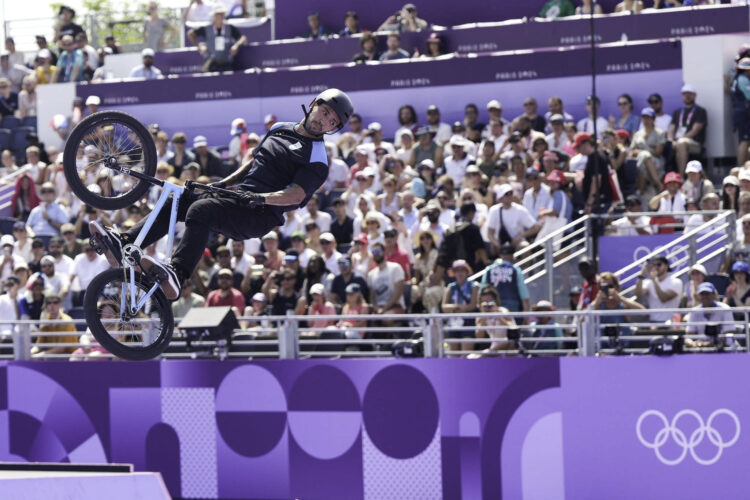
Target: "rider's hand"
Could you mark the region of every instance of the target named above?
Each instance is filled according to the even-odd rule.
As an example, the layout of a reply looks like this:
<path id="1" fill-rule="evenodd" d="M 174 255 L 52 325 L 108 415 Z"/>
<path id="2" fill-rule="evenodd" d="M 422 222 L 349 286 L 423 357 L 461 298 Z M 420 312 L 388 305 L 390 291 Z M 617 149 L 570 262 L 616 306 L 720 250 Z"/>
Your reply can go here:
<path id="1" fill-rule="evenodd" d="M 248 206 L 252 208 L 264 206 L 266 202 L 266 198 L 264 196 L 254 193 L 246 192 L 241 194 L 241 201 Z"/>

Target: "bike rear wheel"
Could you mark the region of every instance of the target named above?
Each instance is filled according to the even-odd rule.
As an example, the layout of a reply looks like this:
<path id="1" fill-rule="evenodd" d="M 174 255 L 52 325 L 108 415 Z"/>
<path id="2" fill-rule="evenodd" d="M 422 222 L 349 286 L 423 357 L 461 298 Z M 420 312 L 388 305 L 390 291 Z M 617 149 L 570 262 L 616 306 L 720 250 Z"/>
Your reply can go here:
<path id="1" fill-rule="evenodd" d="M 133 204 L 143 196 L 150 185 L 147 181 L 140 180 L 128 174 L 127 170 L 134 170 L 152 177 L 156 172 L 156 152 L 153 137 L 137 119 L 121 111 L 103 111 L 91 115 L 82 120 L 72 131 L 66 142 L 63 157 L 63 166 L 67 182 L 75 194 L 85 203 L 99 209 L 108 210 L 116 210 Z M 108 182 L 103 181 L 106 176 Z M 99 189 L 92 187 L 99 185 Z"/>
<path id="2" fill-rule="evenodd" d="M 149 298 L 137 314 L 130 314 L 131 295 L 134 289 L 136 304 L 144 297 L 153 285 L 143 274 L 135 272 L 135 287 L 131 287 L 128 269 L 112 269 L 97 275 L 91 282 L 86 291 L 84 301 L 84 311 L 88 327 L 99 343 L 111 353 L 123 359 L 136 361 L 152 359 L 158 356 L 167 348 L 173 333 L 174 321 L 170 302 L 166 298 L 161 290 L 157 289 Z"/>

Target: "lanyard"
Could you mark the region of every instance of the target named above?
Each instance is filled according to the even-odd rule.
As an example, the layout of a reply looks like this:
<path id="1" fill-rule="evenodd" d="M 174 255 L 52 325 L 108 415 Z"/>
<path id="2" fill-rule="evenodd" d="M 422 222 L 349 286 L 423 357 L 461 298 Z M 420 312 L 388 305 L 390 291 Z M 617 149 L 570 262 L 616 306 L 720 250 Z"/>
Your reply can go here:
<path id="1" fill-rule="evenodd" d="M 685 109 L 681 109 L 678 123 L 678 127 L 682 127 L 683 126 L 687 127 L 687 123 L 688 125 L 692 119 L 693 116 L 696 108 L 695 104 L 691 110 L 689 114 L 688 114 L 685 122 L 683 122 L 684 113 Z"/>

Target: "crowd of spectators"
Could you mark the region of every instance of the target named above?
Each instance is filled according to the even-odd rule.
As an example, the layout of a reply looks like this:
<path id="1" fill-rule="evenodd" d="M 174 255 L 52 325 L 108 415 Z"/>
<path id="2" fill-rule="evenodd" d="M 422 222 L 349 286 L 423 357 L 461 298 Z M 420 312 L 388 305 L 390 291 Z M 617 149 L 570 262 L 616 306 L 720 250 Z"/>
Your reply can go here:
<path id="1" fill-rule="evenodd" d="M 745 305 L 750 294 L 739 270 L 750 250 L 750 165 L 739 165 L 723 181 L 720 193 L 709 180 L 699 155 L 691 159 L 691 143 L 702 145 L 706 130 L 705 111 L 696 104 L 696 90 L 688 84 L 682 87 L 682 103 L 665 103 L 654 93 L 642 104 L 623 94 L 617 98 L 623 115 L 603 120 L 595 136 L 588 123 L 597 119 L 598 99 L 588 98 L 588 116 L 578 120 L 565 111 L 562 99 L 551 97 L 544 113 L 533 96 L 524 100 L 524 114 L 505 119 L 502 104 L 495 98 L 482 107 L 466 104 L 464 120 L 443 124 L 438 106 L 430 104 L 421 116 L 412 105 L 403 105 L 394 115 L 400 126 L 395 138 L 384 138 L 382 125 L 353 114 L 347 128 L 326 140 L 330 166 L 329 178 L 306 207 L 286 213 L 286 224 L 257 239 L 236 242 L 216 234 L 190 282 L 173 306 L 177 317 L 198 306 L 230 305 L 248 328 L 258 328 L 260 315 L 284 315 L 287 310 L 310 316 L 346 312 L 349 318 L 341 323 L 309 320 L 311 328 L 329 328 L 346 336 L 370 336 L 352 316 L 371 312 L 395 316 L 406 312 L 551 311 L 550 303 L 531 303 L 523 272 L 514 262 L 513 253 L 586 213 L 621 213 L 603 231 L 615 235 L 653 234 L 660 229 L 651 221 L 683 211 L 730 209 L 738 213 L 738 238 L 724 264 L 734 283 L 725 300 L 734 305 Z M 153 186 L 140 202 L 119 211 L 104 211 L 82 204 L 69 190 L 62 169 L 62 155 L 53 149 L 44 151 L 48 162 L 41 161 L 41 148 L 32 145 L 12 199 L 13 216 L 18 219 L 12 235 L 3 236 L 4 259 L 0 268 L 8 292 L 18 297 L 18 309 L 5 308 L 2 319 L 28 318 L 59 317 L 78 308 L 88 281 L 108 264 L 88 246 L 88 221 L 98 219 L 123 231 L 148 214 L 161 189 Z M 211 183 L 249 159 L 261 138 L 240 117 L 231 122 L 224 159 L 200 135 L 190 139 L 179 130 L 170 135 L 155 123 L 149 126 L 157 148 L 157 177 L 179 183 L 188 179 Z M 699 285 L 686 291 L 680 280 L 670 278 L 663 261 L 652 261 L 643 271 L 633 299 L 620 296 L 614 276 L 596 276 L 596 262 L 580 262 L 582 291 L 575 307 L 636 309 L 646 297 L 651 308 L 700 305 Z M 518 343 L 496 340 L 510 323 L 494 327 L 472 322 L 477 328 L 449 334 L 468 341 L 451 345 L 470 349 L 476 337 L 488 336 L 487 351 L 509 349 Z M 562 336 L 562 329 L 519 319 L 517 326 L 536 336 Z M 93 177 L 90 189 L 112 193 L 115 185 L 105 171 Z M 670 220 L 690 228 L 712 218 L 698 212 L 690 218 L 678 214 Z M 11 155 L 2 155 L 5 175 L 18 171 Z M 163 239 L 145 251 L 165 259 Z M 80 148 L 77 161 L 85 165 L 95 152 Z M 80 110 L 81 117 L 99 108 L 95 98 Z M 685 158 L 679 155 L 681 142 L 692 133 Z M 387 319 L 380 324 L 407 329 L 403 321 Z M 538 341 L 538 349 L 563 344 L 557 341 Z M 672 107 L 671 120 L 665 119 L 664 105 Z M 53 305 L 48 312 L 44 297 L 52 297 Z M 671 318 L 650 317 L 656 323 Z M 269 114 L 267 128 L 276 118 Z"/>

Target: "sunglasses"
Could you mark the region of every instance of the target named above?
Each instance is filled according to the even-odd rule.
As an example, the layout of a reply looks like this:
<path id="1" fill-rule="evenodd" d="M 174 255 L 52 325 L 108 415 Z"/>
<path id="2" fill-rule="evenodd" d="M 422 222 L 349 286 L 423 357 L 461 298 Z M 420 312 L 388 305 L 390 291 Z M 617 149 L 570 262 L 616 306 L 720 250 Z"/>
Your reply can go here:
<path id="1" fill-rule="evenodd" d="M 629 105 L 629 103 L 625 101 L 620 101 L 619 103 L 618 101 L 618 106 L 624 106 Z"/>
<path id="2" fill-rule="evenodd" d="M 376 221 L 369 221 L 365 224 L 370 225 L 374 225 L 379 223 Z"/>
<path id="3" fill-rule="evenodd" d="M 381 249 L 376 249 L 372 250 L 372 252 L 373 255 L 378 255 L 383 254 L 383 250 Z"/>
<path id="4" fill-rule="evenodd" d="M 489 301 L 485 301 L 487 302 L 482 302 L 481 305 L 482 308 L 492 308 L 494 305 L 495 307 L 495 302 Z"/>
<path id="5" fill-rule="evenodd" d="M 661 102 L 660 100 L 656 99 L 649 99 L 647 102 L 652 104 Z"/>
<path id="6" fill-rule="evenodd" d="M 40 190 L 41 194 L 53 194 L 56 192 L 53 190 Z"/>
<path id="7" fill-rule="evenodd" d="M 53 264 L 43 264 L 42 263 L 41 268 L 48 268 L 53 267 Z"/>
<path id="8" fill-rule="evenodd" d="M 52 300 L 54 301 L 49 301 L 48 300 L 47 305 L 59 305 L 61 302 L 57 300 Z"/>
<path id="9" fill-rule="evenodd" d="M 526 102 L 522 105 L 527 106 L 531 106 L 535 103 L 531 102 Z"/>

